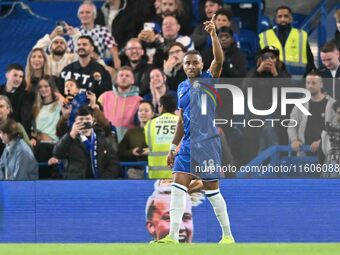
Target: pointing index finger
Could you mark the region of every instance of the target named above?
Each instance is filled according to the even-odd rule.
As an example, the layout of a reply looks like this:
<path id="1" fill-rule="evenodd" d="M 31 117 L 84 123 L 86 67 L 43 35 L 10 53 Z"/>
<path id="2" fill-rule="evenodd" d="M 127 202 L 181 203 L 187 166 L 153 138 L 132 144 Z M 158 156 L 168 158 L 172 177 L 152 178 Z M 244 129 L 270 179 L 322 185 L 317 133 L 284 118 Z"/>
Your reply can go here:
<path id="1" fill-rule="evenodd" d="M 213 22 L 214 22 L 216 15 L 217 14 L 213 14 L 213 15 L 210 21 Z"/>

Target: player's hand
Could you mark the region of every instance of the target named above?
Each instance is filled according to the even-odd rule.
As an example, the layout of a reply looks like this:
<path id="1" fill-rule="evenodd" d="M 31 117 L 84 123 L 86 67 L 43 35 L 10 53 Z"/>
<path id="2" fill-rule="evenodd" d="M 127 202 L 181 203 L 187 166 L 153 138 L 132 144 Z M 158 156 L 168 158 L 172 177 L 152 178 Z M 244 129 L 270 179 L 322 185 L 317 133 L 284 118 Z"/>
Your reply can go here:
<path id="1" fill-rule="evenodd" d="M 188 189 L 188 193 L 190 193 L 202 190 L 204 186 L 203 187 L 203 182 L 200 180 L 192 180 L 189 185 Z"/>
<path id="2" fill-rule="evenodd" d="M 211 36 L 215 36 L 216 34 L 216 27 L 214 22 L 215 20 L 215 14 L 214 14 L 210 21 L 207 21 L 203 23 L 204 27 L 204 28 L 210 35 Z"/>
<path id="3" fill-rule="evenodd" d="M 318 151 L 320 144 L 320 140 L 316 140 L 318 141 L 314 141 L 311 145 L 310 148 L 311 152 L 315 153 L 316 152 Z"/>
<path id="4" fill-rule="evenodd" d="M 176 153 L 175 151 L 171 150 L 170 150 L 167 156 L 167 166 L 171 168 L 172 168 L 174 164 L 174 160 Z"/>
<path id="5" fill-rule="evenodd" d="M 295 140 L 291 143 L 291 147 L 293 151 L 298 152 L 300 151 L 300 147 L 302 146 L 302 142 L 299 140 Z"/>

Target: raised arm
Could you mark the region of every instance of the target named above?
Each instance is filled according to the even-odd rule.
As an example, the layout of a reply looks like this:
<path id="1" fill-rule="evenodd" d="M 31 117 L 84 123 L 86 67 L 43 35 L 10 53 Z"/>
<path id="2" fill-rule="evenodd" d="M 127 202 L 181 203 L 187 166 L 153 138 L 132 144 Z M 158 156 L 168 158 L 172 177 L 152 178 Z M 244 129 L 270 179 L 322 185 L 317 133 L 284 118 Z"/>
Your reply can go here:
<path id="1" fill-rule="evenodd" d="M 214 58 L 210 66 L 209 70 L 214 78 L 218 78 L 220 76 L 224 59 L 224 54 L 217 35 L 215 23 L 214 24 L 215 14 L 210 21 L 207 21 L 203 23 L 205 27 L 205 29 L 210 35 L 212 42 L 212 47 Z"/>

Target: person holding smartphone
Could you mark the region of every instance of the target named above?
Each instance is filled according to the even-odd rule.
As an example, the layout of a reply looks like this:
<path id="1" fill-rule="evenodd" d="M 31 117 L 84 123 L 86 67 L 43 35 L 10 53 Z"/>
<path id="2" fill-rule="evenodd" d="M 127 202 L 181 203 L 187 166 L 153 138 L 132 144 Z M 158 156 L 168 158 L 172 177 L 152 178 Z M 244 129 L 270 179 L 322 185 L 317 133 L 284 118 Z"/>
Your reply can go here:
<path id="1" fill-rule="evenodd" d="M 93 110 L 86 105 L 82 105 L 77 111 L 75 116 L 75 120 L 69 132 L 65 134 L 55 146 L 53 152 L 54 159 L 57 159 L 57 164 L 61 160 L 66 160 L 65 169 L 62 173 L 62 177 L 65 179 L 111 179 L 118 178 L 120 175 L 119 163 L 117 151 L 117 146 L 115 138 L 111 135 L 106 133 L 103 128 L 96 124 L 94 120 Z"/>

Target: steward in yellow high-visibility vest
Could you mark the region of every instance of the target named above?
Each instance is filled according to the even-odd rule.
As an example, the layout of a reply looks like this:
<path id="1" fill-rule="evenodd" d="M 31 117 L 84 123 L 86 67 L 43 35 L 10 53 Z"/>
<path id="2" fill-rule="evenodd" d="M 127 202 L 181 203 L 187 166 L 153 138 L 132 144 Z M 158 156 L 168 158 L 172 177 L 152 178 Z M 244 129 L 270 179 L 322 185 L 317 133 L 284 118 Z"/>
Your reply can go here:
<path id="1" fill-rule="evenodd" d="M 148 159 L 148 173 L 150 179 L 159 179 L 172 178 L 172 170 L 167 165 L 167 157 L 169 150 L 169 148 L 175 135 L 176 127 L 179 117 L 172 113 L 176 110 L 177 100 L 174 96 L 165 95 L 160 98 L 160 109 L 161 115 L 147 122 L 146 126 L 144 128 L 145 138 L 147 144 L 149 148 Z"/>
<path id="2" fill-rule="evenodd" d="M 273 29 L 269 29 L 259 34 L 259 42 L 261 49 L 267 46 L 273 46 L 279 49 L 280 53 L 280 59 L 285 65 L 290 75 L 295 76 L 302 78 L 302 76 L 316 68 L 315 67 L 314 62 L 314 58 L 309 46 L 308 41 L 308 36 L 306 32 L 302 30 L 298 29 L 292 27 L 292 12 L 290 8 L 285 6 L 280 6 L 276 11 L 276 25 Z"/>

